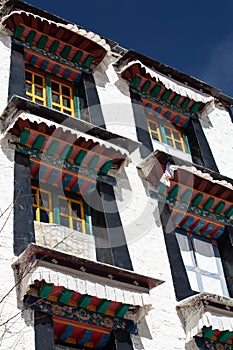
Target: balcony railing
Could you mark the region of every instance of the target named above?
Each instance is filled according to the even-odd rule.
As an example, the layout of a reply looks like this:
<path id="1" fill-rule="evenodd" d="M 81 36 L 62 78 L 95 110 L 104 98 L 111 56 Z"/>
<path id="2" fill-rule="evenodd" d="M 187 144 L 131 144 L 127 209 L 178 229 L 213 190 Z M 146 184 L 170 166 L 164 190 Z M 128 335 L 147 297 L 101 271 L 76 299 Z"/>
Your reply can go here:
<path id="1" fill-rule="evenodd" d="M 34 223 L 36 240 L 36 244 L 57 250 L 61 252 L 88 259 L 92 260 L 96 260 L 95 245 L 94 236 L 75 231 L 63 226 L 55 224 L 49 224 L 35 221 Z"/>

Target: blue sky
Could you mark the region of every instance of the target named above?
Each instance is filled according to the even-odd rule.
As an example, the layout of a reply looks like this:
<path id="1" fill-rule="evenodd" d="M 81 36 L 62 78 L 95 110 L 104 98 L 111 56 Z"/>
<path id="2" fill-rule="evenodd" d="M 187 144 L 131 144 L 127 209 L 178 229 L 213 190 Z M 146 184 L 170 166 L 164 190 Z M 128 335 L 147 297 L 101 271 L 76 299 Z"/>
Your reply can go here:
<path id="1" fill-rule="evenodd" d="M 48 11 L 115 41 L 125 48 L 134 50 L 144 54 L 187 74 L 195 77 L 221 89 L 226 94 L 233 96 L 233 1 L 229 0 L 191 0 L 187 1 L 181 0 L 174 1 L 168 0 L 153 1 L 125 0 L 88 0 L 84 1 L 76 0 L 28 0 L 27 2 L 35 6 Z"/>

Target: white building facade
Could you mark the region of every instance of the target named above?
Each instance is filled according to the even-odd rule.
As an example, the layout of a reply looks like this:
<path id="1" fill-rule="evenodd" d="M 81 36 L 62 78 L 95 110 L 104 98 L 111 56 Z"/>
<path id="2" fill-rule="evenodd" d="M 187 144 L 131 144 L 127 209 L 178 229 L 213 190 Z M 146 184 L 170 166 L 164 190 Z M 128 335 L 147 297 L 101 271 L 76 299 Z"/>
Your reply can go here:
<path id="1" fill-rule="evenodd" d="M 20 1 L 8 1 L 2 9 L 0 41 L 1 73 L 1 124 L 0 174 L 1 182 L 1 218 L 0 257 L 2 264 L 0 295 L 1 308 L 0 327 L 0 348 L 27 350 L 97 349 L 110 350 L 233 349 L 233 264 L 233 183 L 231 172 L 233 160 L 232 121 L 231 110 L 233 99 L 223 94 L 217 89 L 131 50 L 126 50 L 109 40 L 55 16 Z"/>

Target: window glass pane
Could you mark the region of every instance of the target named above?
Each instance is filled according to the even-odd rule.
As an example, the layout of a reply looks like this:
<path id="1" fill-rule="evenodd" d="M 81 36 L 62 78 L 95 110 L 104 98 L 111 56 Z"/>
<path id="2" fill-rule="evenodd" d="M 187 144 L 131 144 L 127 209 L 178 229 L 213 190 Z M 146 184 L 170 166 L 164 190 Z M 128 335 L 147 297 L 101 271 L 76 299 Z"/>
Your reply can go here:
<path id="1" fill-rule="evenodd" d="M 26 92 L 32 93 L 32 85 L 30 83 L 26 83 Z"/>
<path id="2" fill-rule="evenodd" d="M 72 217 L 77 218 L 81 218 L 81 210 L 80 205 L 79 203 L 71 202 L 72 213 Z"/>
<path id="3" fill-rule="evenodd" d="M 71 106 L 71 104 L 70 99 L 66 98 L 63 97 L 63 106 L 70 108 Z"/>
<path id="4" fill-rule="evenodd" d="M 69 214 L 68 203 L 66 199 L 60 198 L 59 199 L 59 207 L 60 213 L 68 215 Z"/>
<path id="5" fill-rule="evenodd" d="M 40 192 L 39 197 L 39 206 L 49 209 L 49 198 L 48 193 L 42 192 Z"/>
<path id="6" fill-rule="evenodd" d="M 211 277 L 206 276 L 208 275 L 203 275 L 202 273 L 201 280 L 202 278 L 203 289 L 204 291 L 208 291 L 215 294 L 219 295 L 223 295 L 223 292 L 221 283 L 220 279 L 215 278 Z"/>
<path id="7" fill-rule="evenodd" d="M 33 207 L 33 220 L 36 221 L 36 209 L 37 208 Z"/>
<path id="8" fill-rule="evenodd" d="M 82 232 L 82 222 L 78 220 L 73 220 L 73 229 L 76 231 Z"/>
<path id="9" fill-rule="evenodd" d="M 38 97 L 43 97 L 43 92 L 42 88 L 36 87 L 35 88 L 35 95 L 40 96 Z"/>
<path id="10" fill-rule="evenodd" d="M 25 71 L 25 74 L 26 80 L 32 81 L 32 73 L 27 71 Z"/>
<path id="11" fill-rule="evenodd" d="M 32 194 L 33 204 L 36 205 L 37 204 L 36 199 L 36 189 L 32 188 Z"/>
<path id="12" fill-rule="evenodd" d="M 49 222 L 49 216 L 45 210 L 40 209 L 40 222 L 50 223 Z"/>
<path id="13" fill-rule="evenodd" d="M 178 142 L 175 142 L 175 148 L 182 151 L 183 149 L 182 144 Z"/>
<path id="14" fill-rule="evenodd" d="M 167 137 L 171 137 L 171 129 L 170 129 L 166 127 L 164 127 L 165 132 Z"/>
<path id="15" fill-rule="evenodd" d="M 62 86 L 62 94 L 69 97 L 70 95 L 71 97 L 70 89 L 71 91 L 71 89 L 65 86 Z"/>
<path id="16" fill-rule="evenodd" d="M 156 131 L 157 132 L 158 127 L 157 123 L 149 122 L 150 129 L 153 131 Z"/>
<path id="17" fill-rule="evenodd" d="M 59 104 L 59 95 L 52 93 L 52 101 L 55 103 Z"/>
<path id="18" fill-rule="evenodd" d="M 181 138 L 180 132 L 179 134 L 176 130 L 173 130 L 173 135 L 176 140 L 180 140 Z"/>
<path id="19" fill-rule="evenodd" d="M 193 239 L 193 244 L 196 258 L 199 269 L 201 269 L 214 273 L 218 273 L 218 271 L 216 259 L 213 247 L 211 243 L 212 242 L 207 242 L 194 238 Z"/>
<path id="20" fill-rule="evenodd" d="M 54 82 L 52 82 L 51 85 L 51 87 L 54 92 L 58 92 L 59 94 L 59 84 Z"/>
<path id="21" fill-rule="evenodd" d="M 42 77 L 35 74 L 34 81 L 34 83 L 38 85 L 43 86 L 43 78 Z"/>
<path id="22" fill-rule="evenodd" d="M 167 138 L 167 144 L 173 147 L 173 141 L 172 140 Z"/>
<path id="23" fill-rule="evenodd" d="M 69 218 L 65 217 L 62 217 L 61 215 L 60 220 L 60 224 L 64 226 L 69 227 Z"/>
<path id="24" fill-rule="evenodd" d="M 186 265 L 194 267 L 194 263 L 192 258 L 191 249 L 189 243 L 189 239 L 187 236 L 176 232 L 176 235 L 181 253 L 183 259 L 184 265 Z"/>

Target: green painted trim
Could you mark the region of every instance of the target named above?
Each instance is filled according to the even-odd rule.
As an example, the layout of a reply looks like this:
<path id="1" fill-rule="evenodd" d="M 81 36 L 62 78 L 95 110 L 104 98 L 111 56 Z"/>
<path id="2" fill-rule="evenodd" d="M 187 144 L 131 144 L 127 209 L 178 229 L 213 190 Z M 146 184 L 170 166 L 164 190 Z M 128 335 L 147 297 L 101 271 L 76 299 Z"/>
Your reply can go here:
<path id="1" fill-rule="evenodd" d="M 51 88 L 50 74 L 46 73 L 46 91 L 47 103 L 47 107 L 52 108 L 52 103 Z"/>
<path id="2" fill-rule="evenodd" d="M 49 50 L 51 53 L 55 53 L 56 52 L 59 45 L 59 41 L 58 40 L 54 40 L 52 44 L 49 49 Z"/>
<path id="3" fill-rule="evenodd" d="M 160 130 L 162 135 L 162 139 L 163 143 L 167 144 L 166 134 L 164 128 L 163 124 L 159 124 Z"/>
<path id="4" fill-rule="evenodd" d="M 180 99 L 181 95 L 177 94 L 176 94 L 172 100 L 171 103 L 172 104 L 175 106 L 177 106 L 178 102 Z"/>
<path id="5" fill-rule="evenodd" d="M 16 29 L 14 33 L 14 37 L 17 39 L 20 39 L 24 31 L 25 27 L 19 24 Z"/>
<path id="6" fill-rule="evenodd" d="M 63 49 L 60 54 L 60 56 L 66 59 L 67 59 L 71 51 L 72 47 L 70 45 L 66 45 Z"/>
<path id="7" fill-rule="evenodd" d="M 91 68 L 88 68 L 83 65 L 79 63 L 76 63 L 71 60 L 66 59 L 60 56 L 55 53 L 56 49 L 53 53 L 50 48 L 49 51 L 42 49 L 32 45 L 33 44 L 28 43 L 17 38 L 12 38 L 13 42 L 24 47 L 33 51 L 35 55 L 39 54 L 56 62 L 66 65 L 71 68 L 76 69 L 82 72 L 86 72 L 88 74 L 92 74 L 92 72 L 93 72 Z M 56 41 L 56 40 L 52 44 L 51 48 Z M 59 45 L 59 40 L 58 43 Z"/>
<path id="8" fill-rule="evenodd" d="M 226 203 L 223 201 L 221 201 L 215 206 L 214 211 L 216 214 L 221 214 L 223 211 Z"/>
<path id="9" fill-rule="evenodd" d="M 90 55 L 88 55 L 88 56 L 84 62 L 83 64 L 85 68 L 86 67 L 89 68 L 92 63 L 94 59 L 94 57 Z"/>
<path id="10" fill-rule="evenodd" d="M 157 84 L 158 85 L 155 85 L 150 94 L 151 96 L 156 98 L 159 94 L 162 88 L 162 86 Z"/>
<path id="11" fill-rule="evenodd" d="M 87 151 L 83 150 L 80 150 L 76 158 L 75 159 L 75 163 L 78 165 L 80 165 L 87 154 Z"/>
<path id="12" fill-rule="evenodd" d="M 31 44 L 34 39 L 36 35 L 36 31 L 32 30 L 31 30 L 28 35 L 26 39 L 27 42 Z"/>
<path id="13" fill-rule="evenodd" d="M 227 209 L 225 213 L 224 213 L 227 218 L 230 218 L 233 214 L 233 204 L 231 207 Z"/>
<path id="14" fill-rule="evenodd" d="M 111 303 L 111 301 L 107 300 L 103 300 L 97 305 L 96 310 L 97 312 L 103 314 L 106 312 L 109 307 Z"/>
<path id="15" fill-rule="evenodd" d="M 37 150 L 40 151 L 43 145 L 45 140 L 45 136 L 40 134 L 39 134 L 35 141 L 34 142 L 32 146 Z"/>
<path id="16" fill-rule="evenodd" d="M 74 103 L 75 111 L 75 115 L 77 119 L 81 119 L 80 108 L 80 100 L 78 96 L 78 87 L 75 83 L 74 88 Z"/>
<path id="17" fill-rule="evenodd" d="M 48 40 L 48 36 L 44 35 L 42 35 L 37 44 L 37 47 L 41 49 L 45 49 L 44 48 Z"/>
<path id="18" fill-rule="evenodd" d="M 197 195 L 193 198 L 192 203 L 193 205 L 198 207 L 204 196 L 202 193 L 197 193 Z"/>
<path id="19" fill-rule="evenodd" d="M 122 317 L 120 318 L 124 317 L 124 316 L 128 310 L 129 309 L 129 305 L 127 304 L 121 304 L 116 311 L 115 314 L 116 317 Z"/>
<path id="20" fill-rule="evenodd" d="M 211 339 L 214 334 L 215 334 L 216 330 L 214 330 L 210 327 L 206 328 L 204 328 L 203 331 L 203 337 L 206 338 Z"/>
<path id="21" fill-rule="evenodd" d="M 83 55 L 83 52 L 80 50 L 78 50 L 74 57 L 73 56 L 72 60 L 74 63 L 79 63 Z"/>
<path id="22" fill-rule="evenodd" d="M 52 290 L 53 284 L 44 283 L 46 284 L 42 285 L 41 289 L 39 291 L 39 297 L 43 299 L 43 298 L 47 298 L 50 294 Z"/>
<path id="23" fill-rule="evenodd" d="M 106 175 L 110 169 L 111 169 L 113 165 L 113 161 L 111 160 L 109 160 L 103 164 L 100 169 L 100 173 Z"/>
<path id="24" fill-rule="evenodd" d="M 66 145 L 62 152 L 61 151 L 60 158 L 63 159 L 67 160 L 69 159 L 71 154 L 73 150 L 73 146 L 67 145 Z"/>
<path id="25" fill-rule="evenodd" d="M 90 303 L 92 299 L 92 297 L 88 295 L 83 295 L 78 301 L 78 306 L 82 308 L 87 308 Z"/>
<path id="26" fill-rule="evenodd" d="M 24 129 L 20 136 L 20 143 L 22 144 L 26 144 L 27 141 L 30 135 L 30 130 Z"/>
<path id="27" fill-rule="evenodd" d="M 143 85 L 141 89 L 142 92 L 146 93 L 150 87 L 151 85 L 151 83 L 148 79 Z"/>
<path id="28" fill-rule="evenodd" d="M 173 199 L 177 199 L 176 198 L 179 192 L 180 188 L 181 187 L 177 184 L 173 186 L 173 187 L 169 192 L 169 197 Z"/>
<path id="29" fill-rule="evenodd" d="M 54 155 L 59 147 L 60 143 L 58 140 L 53 140 L 49 146 L 45 151 L 46 152 L 50 155 Z"/>
<path id="30" fill-rule="evenodd" d="M 191 150 L 190 149 L 187 135 L 183 134 L 184 141 L 186 149 L 188 154 L 191 154 Z"/>
<path id="31" fill-rule="evenodd" d="M 168 100 L 172 92 L 171 90 L 165 90 L 165 91 L 161 97 L 161 100 L 166 101 Z"/>
<path id="32" fill-rule="evenodd" d="M 53 212 L 54 219 L 54 223 L 56 224 L 60 224 L 60 219 L 59 202 L 58 193 L 55 189 L 52 193 Z"/>
<path id="33" fill-rule="evenodd" d="M 181 108 L 186 109 L 189 104 L 191 101 L 191 99 L 189 98 L 185 98 L 185 99 L 181 105 Z"/>
<path id="34" fill-rule="evenodd" d="M 191 198 L 192 194 L 192 189 L 186 189 L 180 198 L 180 199 L 182 202 L 186 202 Z"/>
<path id="35" fill-rule="evenodd" d="M 142 79 L 142 78 L 136 75 L 131 82 L 131 87 L 136 88 L 137 88 L 140 83 Z"/>
<path id="36" fill-rule="evenodd" d="M 209 211 L 211 208 L 214 202 L 214 198 L 213 197 L 209 197 L 206 201 L 203 206 L 203 209 Z"/>
<path id="37" fill-rule="evenodd" d="M 197 102 L 195 102 L 191 108 L 191 112 L 196 113 L 197 113 L 199 109 L 201 104 Z"/>
<path id="38" fill-rule="evenodd" d="M 232 337 L 233 333 L 233 332 L 231 332 L 227 330 L 226 331 L 222 331 L 217 338 L 217 340 L 218 342 L 225 343 Z"/>
<path id="39" fill-rule="evenodd" d="M 58 301 L 64 304 L 67 304 L 70 300 L 74 293 L 74 292 L 70 290 L 64 289 L 59 297 L 58 296 Z"/>
<path id="40" fill-rule="evenodd" d="M 99 161 L 100 157 L 98 155 L 94 155 L 91 159 L 88 164 L 88 169 L 95 169 Z"/>

